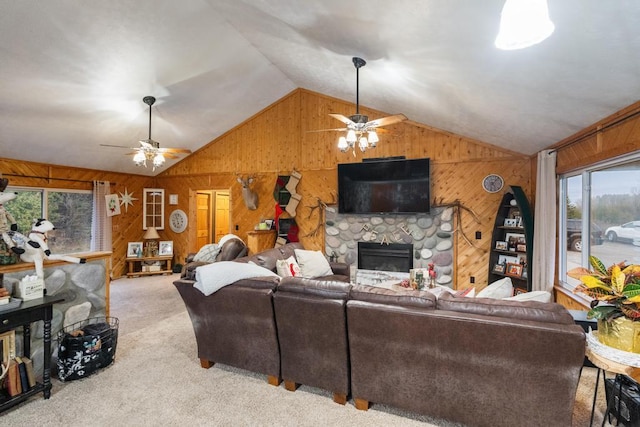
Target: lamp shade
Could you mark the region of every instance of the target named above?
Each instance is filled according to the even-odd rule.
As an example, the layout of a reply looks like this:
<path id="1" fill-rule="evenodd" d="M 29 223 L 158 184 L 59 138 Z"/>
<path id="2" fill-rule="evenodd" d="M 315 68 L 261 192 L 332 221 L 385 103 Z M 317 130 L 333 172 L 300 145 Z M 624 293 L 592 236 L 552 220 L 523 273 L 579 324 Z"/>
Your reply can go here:
<path id="1" fill-rule="evenodd" d="M 155 227 L 149 227 L 146 231 L 143 237 L 143 239 L 147 240 L 156 239 L 160 239 L 160 237 Z"/>

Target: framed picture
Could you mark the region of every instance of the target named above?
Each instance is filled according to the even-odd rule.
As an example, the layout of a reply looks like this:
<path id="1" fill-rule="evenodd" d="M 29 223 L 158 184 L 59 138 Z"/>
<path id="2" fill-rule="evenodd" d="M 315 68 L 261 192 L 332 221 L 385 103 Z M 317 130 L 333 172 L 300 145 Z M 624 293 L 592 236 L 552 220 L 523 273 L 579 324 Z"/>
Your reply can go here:
<path id="1" fill-rule="evenodd" d="M 506 270 L 506 274 L 511 276 L 520 277 L 522 274 L 523 266 L 519 264 L 512 263 L 508 263 L 506 267 L 507 271 Z"/>
<path id="2" fill-rule="evenodd" d="M 526 244 L 520 243 L 518 243 L 516 247 L 516 251 L 519 252 L 526 252 Z"/>
<path id="3" fill-rule="evenodd" d="M 508 250 L 514 252 L 516 251 L 518 243 L 520 242 L 524 243 L 525 242 L 525 238 L 524 234 L 516 233 L 506 233 L 505 235 L 505 239 L 507 242 Z"/>
<path id="4" fill-rule="evenodd" d="M 142 253 L 143 247 L 143 243 L 141 242 L 129 242 L 128 245 L 127 253 L 127 257 L 131 258 L 132 257 L 136 257 L 138 253 L 138 252 Z"/>
<path id="5" fill-rule="evenodd" d="M 173 241 L 160 241 L 159 251 L 159 255 L 162 256 L 168 256 L 173 255 Z"/>
<path id="6" fill-rule="evenodd" d="M 517 227 L 518 225 L 518 220 L 515 218 L 506 218 L 504 221 L 504 226 L 507 227 Z"/>
<path id="7" fill-rule="evenodd" d="M 505 265 L 503 264 L 496 264 L 494 267 L 494 272 L 499 273 L 504 273 L 505 269 Z"/>
<path id="8" fill-rule="evenodd" d="M 496 241 L 496 245 L 495 249 L 498 250 L 506 251 L 508 249 L 507 246 L 507 242 L 505 241 Z"/>

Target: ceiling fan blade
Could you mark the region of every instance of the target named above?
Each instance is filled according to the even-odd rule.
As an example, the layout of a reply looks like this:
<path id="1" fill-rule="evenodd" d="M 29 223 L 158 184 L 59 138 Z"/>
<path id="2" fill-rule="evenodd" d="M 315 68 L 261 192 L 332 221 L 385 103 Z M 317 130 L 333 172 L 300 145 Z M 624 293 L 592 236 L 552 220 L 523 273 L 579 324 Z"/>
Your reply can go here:
<path id="1" fill-rule="evenodd" d="M 403 114 L 396 114 L 396 115 L 385 117 L 367 122 L 365 127 L 376 127 L 385 126 L 393 124 L 407 120 L 407 117 Z"/>
<path id="2" fill-rule="evenodd" d="M 334 128 L 332 129 L 327 129 L 313 130 L 309 130 L 305 132 L 317 132 L 334 131 L 346 131 L 349 129 L 347 128 Z"/>
<path id="3" fill-rule="evenodd" d="M 188 149 L 178 148 L 159 148 L 159 151 L 164 154 L 165 153 L 179 153 L 188 154 L 192 153 L 192 151 Z"/>
<path id="4" fill-rule="evenodd" d="M 163 157 L 167 158 L 168 159 L 178 159 L 179 157 L 177 155 L 169 153 L 162 153 Z"/>
<path id="5" fill-rule="evenodd" d="M 137 149 L 133 147 L 119 145 L 103 144 L 98 144 L 101 146 L 108 147 L 118 148 L 133 149 Z"/>
<path id="6" fill-rule="evenodd" d="M 339 114 L 330 114 L 328 115 L 348 125 L 353 124 L 351 125 L 355 125 L 355 123 L 349 118 L 343 115 Z"/>

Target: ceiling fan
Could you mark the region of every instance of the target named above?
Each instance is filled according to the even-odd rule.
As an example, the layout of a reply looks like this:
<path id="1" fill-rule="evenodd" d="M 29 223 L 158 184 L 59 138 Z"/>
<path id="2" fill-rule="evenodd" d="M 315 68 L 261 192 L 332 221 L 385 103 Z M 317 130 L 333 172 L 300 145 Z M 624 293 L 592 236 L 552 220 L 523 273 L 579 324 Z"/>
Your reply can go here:
<path id="1" fill-rule="evenodd" d="M 375 148 L 379 139 L 377 133 L 378 128 L 407 120 L 407 117 L 403 114 L 398 114 L 369 121 L 368 116 L 359 114 L 359 69 L 367 64 L 364 59 L 357 57 L 353 57 L 352 61 L 356 69 L 356 114 L 347 117 L 340 114 L 328 114 L 332 117 L 346 124 L 346 128 L 326 129 L 314 131 L 312 132 L 331 131 L 347 131 L 346 135 L 339 138 L 338 147 L 342 152 L 346 152 L 351 148 L 355 157 L 355 143 L 358 142 L 358 146 L 363 153 L 367 149 Z"/>
<path id="2" fill-rule="evenodd" d="M 151 138 L 151 108 L 157 99 L 152 96 L 145 96 L 142 101 L 149 106 L 149 128 L 148 139 L 139 141 L 140 147 L 130 147 L 106 144 L 100 144 L 101 146 L 123 148 L 134 150 L 132 153 L 127 153 L 127 155 L 134 155 L 133 160 L 136 166 L 147 166 L 147 161 L 151 162 L 153 166 L 153 170 L 162 166 L 165 162 L 165 158 L 174 159 L 178 158 L 178 154 L 190 154 L 192 150 L 180 148 L 160 148 L 159 143 Z"/>

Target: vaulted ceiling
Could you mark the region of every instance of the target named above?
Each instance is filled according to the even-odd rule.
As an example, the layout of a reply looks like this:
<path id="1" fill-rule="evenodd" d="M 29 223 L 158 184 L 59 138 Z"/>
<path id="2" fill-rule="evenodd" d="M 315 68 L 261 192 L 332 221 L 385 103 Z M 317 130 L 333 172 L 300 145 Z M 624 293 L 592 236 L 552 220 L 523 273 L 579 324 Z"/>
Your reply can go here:
<path id="1" fill-rule="evenodd" d="M 403 113 L 411 120 L 530 155 L 638 100 L 640 89 L 640 3 L 636 0 L 549 0 L 549 11 L 556 28 L 550 39 L 524 50 L 502 51 L 493 47 L 504 0 L 309 0 L 120 0 L 98 1 L 64 0 L 0 0 L 0 157 L 149 175 L 160 172 L 135 167 L 122 149 L 103 147 L 100 143 L 135 147 L 148 133 L 148 107 L 141 101 L 146 94 L 155 96 L 152 137 L 164 147 L 200 148 L 298 87 L 355 102 L 355 70 L 350 58 L 360 56 L 368 62 L 360 71 L 360 104 L 389 113 Z"/>

